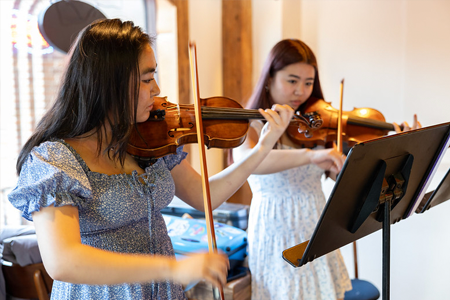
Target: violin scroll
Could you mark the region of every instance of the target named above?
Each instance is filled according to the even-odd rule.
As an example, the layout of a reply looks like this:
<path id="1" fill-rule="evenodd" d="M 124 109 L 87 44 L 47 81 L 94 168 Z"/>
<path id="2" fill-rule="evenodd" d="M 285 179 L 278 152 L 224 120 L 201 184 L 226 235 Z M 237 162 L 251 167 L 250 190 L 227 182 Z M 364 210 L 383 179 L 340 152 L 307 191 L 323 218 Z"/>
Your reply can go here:
<path id="1" fill-rule="evenodd" d="M 303 134 L 307 138 L 311 138 L 313 134 L 311 133 L 315 130 L 319 128 L 323 125 L 323 121 L 319 113 L 315 111 L 302 114 L 301 112 L 297 111 L 295 115 L 295 119 L 296 118 L 300 121 L 298 125 L 298 133 Z"/>
<path id="2" fill-rule="evenodd" d="M 310 124 L 309 128 L 300 126 L 298 130 L 294 130 L 288 127 L 287 133 L 293 142 L 304 147 L 313 148 L 319 145 L 328 146 L 337 141 L 338 133 L 339 110 L 332 107 L 330 103 L 320 99 L 314 99 L 300 112 L 296 115 L 309 120 L 306 123 Z M 371 108 L 356 108 L 352 111 L 342 111 L 342 138 L 346 145 L 350 147 L 357 143 L 380 137 L 386 135 L 391 131 L 395 131 L 393 124 L 385 122 L 385 118 L 378 110 Z"/>

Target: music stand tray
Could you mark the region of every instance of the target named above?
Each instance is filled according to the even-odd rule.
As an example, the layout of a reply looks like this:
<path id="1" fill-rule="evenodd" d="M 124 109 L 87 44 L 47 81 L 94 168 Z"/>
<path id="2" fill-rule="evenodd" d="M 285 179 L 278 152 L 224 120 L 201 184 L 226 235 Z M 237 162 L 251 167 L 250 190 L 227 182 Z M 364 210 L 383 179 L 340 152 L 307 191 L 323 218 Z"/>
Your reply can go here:
<path id="1" fill-rule="evenodd" d="M 383 228 L 383 277 L 389 279 L 389 266 L 390 234 L 389 229 L 390 225 L 405 219 L 415 212 L 444 154 L 450 143 L 450 123 L 436 125 L 380 138 L 357 144 L 350 151 L 310 240 L 283 251 L 283 259 L 294 267 L 299 267 L 315 259 Z M 388 296 L 389 287 L 387 279 L 383 287 Z"/>

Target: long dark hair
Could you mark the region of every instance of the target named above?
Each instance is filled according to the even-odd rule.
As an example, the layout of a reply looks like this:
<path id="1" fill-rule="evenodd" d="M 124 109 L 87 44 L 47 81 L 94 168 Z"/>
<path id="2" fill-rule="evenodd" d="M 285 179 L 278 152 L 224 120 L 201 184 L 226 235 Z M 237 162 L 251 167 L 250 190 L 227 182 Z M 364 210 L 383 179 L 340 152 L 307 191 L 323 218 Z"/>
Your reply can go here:
<path id="1" fill-rule="evenodd" d="M 100 156 L 102 142 L 105 138 L 106 123 L 111 129 L 111 140 L 104 151 L 116 158 L 123 164 L 125 159 L 127 145 L 132 129 L 136 124 L 135 118 L 138 102 L 139 80 L 139 56 L 145 47 L 152 44 L 153 39 L 131 21 L 123 22 L 118 19 L 108 19 L 92 23 L 82 30 L 70 51 L 71 57 L 58 94 L 53 105 L 46 113 L 40 121 L 33 134 L 23 147 L 19 155 L 16 166 L 16 170 L 19 175 L 23 164 L 33 147 L 45 141 L 54 139 L 75 138 L 87 133 L 97 134 L 98 144 L 98 153 Z"/>
<path id="2" fill-rule="evenodd" d="M 312 94 L 309 99 L 298 108 L 298 110 L 316 99 L 324 99 L 320 83 L 320 82 L 316 57 L 310 48 L 303 42 L 297 39 L 286 39 L 280 41 L 273 47 L 268 56 L 263 67 L 261 74 L 254 90 L 246 106 L 247 108 L 252 109 L 262 108 L 264 109 L 272 107 L 274 103 L 266 87 L 269 85 L 269 79 L 274 77 L 277 72 L 282 69 L 291 64 L 298 63 L 305 63 L 311 65 L 315 71 L 315 77 Z"/>

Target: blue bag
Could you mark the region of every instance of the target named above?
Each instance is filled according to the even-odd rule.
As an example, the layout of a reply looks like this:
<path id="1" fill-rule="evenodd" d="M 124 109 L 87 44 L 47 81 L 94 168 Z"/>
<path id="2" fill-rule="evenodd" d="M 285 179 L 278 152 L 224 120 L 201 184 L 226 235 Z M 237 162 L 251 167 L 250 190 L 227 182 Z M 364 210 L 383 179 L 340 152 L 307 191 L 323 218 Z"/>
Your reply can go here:
<path id="1" fill-rule="evenodd" d="M 172 242 L 176 257 L 181 257 L 186 254 L 195 252 L 208 251 L 208 240 L 206 224 L 205 220 L 190 219 L 167 215 L 163 215 L 167 228 L 168 234 Z M 216 240 L 217 248 L 228 255 L 230 263 L 230 269 L 241 266 L 247 254 L 247 234 L 244 230 L 225 224 L 214 222 Z"/>

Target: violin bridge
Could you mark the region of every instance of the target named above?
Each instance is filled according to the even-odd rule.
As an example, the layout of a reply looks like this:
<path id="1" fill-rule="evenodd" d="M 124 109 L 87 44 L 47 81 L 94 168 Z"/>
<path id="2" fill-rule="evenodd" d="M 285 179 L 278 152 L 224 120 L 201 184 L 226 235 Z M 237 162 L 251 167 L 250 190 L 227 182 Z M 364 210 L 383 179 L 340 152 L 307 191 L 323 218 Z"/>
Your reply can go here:
<path id="1" fill-rule="evenodd" d="M 188 123 L 192 126 L 189 128 L 183 127 L 170 129 L 168 132 L 168 135 L 173 138 L 174 137 L 173 133 L 175 132 L 179 132 L 190 131 L 193 129 L 194 125 L 192 123 Z"/>
<path id="2" fill-rule="evenodd" d="M 194 128 L 194 124 L 190 122 L 189 121 L 189 125 L 192 126 L 188 128 L 184 127 L 175 128 L 169 129 L 168 134 L 169 136 L 173 138 L 174 137 L 173 132 L 177 132 L 190 131 Z"/>
<path id="3" fill-rule="evenodd" d="M 193 129 L 191 128 L 175 128 L 168 130 L 171 132 L 185 131 L 189 131 Z"/>

